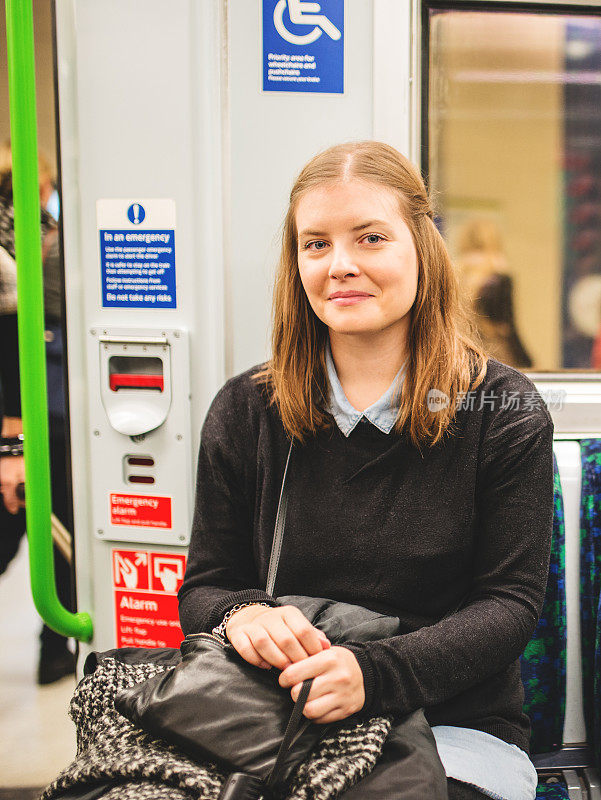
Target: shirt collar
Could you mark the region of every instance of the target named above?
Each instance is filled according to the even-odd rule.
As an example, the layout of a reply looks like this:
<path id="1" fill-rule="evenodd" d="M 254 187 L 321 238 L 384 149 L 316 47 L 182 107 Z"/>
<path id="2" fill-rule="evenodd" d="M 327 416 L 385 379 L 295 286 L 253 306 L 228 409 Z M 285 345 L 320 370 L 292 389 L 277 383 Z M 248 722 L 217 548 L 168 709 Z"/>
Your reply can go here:
<path id="1" fill-rule="evenodd" d="M 328 341 L 326 348 L 326 361 L 330 390 L 328 410 L 332 415 L 341 431 L 347 438 L 363 417 L 384 433 L 389 434 L 393 428 L 398 414 L 399 406 L 397 397 L 404 378 L 407 362 L 407 358 L 386 392 L 374 403 L 362 412 L 356 410 L 348 400 L 339 381 Z"/>

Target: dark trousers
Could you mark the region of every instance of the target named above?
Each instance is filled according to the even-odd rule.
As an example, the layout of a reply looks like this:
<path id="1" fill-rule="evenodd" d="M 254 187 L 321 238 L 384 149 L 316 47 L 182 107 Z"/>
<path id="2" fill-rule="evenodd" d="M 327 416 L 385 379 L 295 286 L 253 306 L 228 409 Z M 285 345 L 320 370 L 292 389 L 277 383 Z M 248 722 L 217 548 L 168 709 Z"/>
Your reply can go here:
<path id="1" fill-rule="evenodd" d="M 50 448 L 51 462 L 51 491 L 53 512 L 69 530 L 70 524 L 69 503 L 67 489 L 67 479 L 65 438 L 62 428 L 62 423 L 55 422 L 51 426 Z M 0 500 L 0 575 L 5 572 L 9 564 L 17 553 L 21 539 L 26 530 L 25 511 L 21 510 L 15 515 L 9 514 Z M 54 551 L 55 577 L 58 595 L 61 602 L 68 610 L 73 610 L 72 595 L 72 583 L 70 566 L 55 546 Z M 65 638 L 44 625 L 40 637 L 43 651 L 50 652 L 64 648 Z"/>
<path id="2" fill-rule="evenodd" d="M 477 789 L 467 784 L 448 778 L 447 783 L 448 792 L 449 796 L 449 800 L 482 800 L 482 798 L 487 798 L 489 797 Z"/>
<path id="3" fill-rule="evenodd" d="M 407 715 L 398 725 L 394 724 L 375 768 L 362 780 L 341 796 L 346 800 L 429 800 L 480 800 L 487 796 L 467 784 L 446 777 L 436 746 L 434 736 L 422 710 Z"/>
<path id="4" fill-rule="evenodd" d="M 21 510 L 15 515 L 11 514 L 5 509 L 4 505 L 0 500 L 0 575 L 4 573 L 12 560 L 17 553 L 21 539 L 25 531 L 25 511 Z"/>

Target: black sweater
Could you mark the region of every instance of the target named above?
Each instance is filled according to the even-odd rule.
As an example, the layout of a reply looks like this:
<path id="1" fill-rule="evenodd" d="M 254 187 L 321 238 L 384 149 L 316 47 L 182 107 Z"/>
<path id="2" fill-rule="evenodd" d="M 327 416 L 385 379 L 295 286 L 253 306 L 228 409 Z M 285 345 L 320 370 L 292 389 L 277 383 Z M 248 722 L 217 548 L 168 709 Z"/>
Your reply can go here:
<path id="1" fill-rule="evenodd" d="M 287 479 L 288 511 L 275 595 L 303 594 L 360 604 L 400 618 L 404 634 L 381 642 L 349 644 L 363 672 L 366 695 L 364 713 L 402 715 L 424 706 L 430 725 L 446 724 L 480 729 L 528 751 L 529 720 L 522 710 L 523 692 L 518 658 L 531 638 L 541 610 L 547 578 L 553 515 L 552 420 L 533 383 L 518 371 L 490 358 L 486 378 L 455 416 L 455 434 L 420 453 L 405 434 L 384 434 L 368 423 L 358 425 L 347 439 L 335 425 L 304 445 L 293 447 Z M 251 600 L 278 602 L 264 592 L 277 506 L 289 444 L 275 406 L 269 406 L 263 389 L 250 379 L 256 367 L 228 381 L 212 402 L 203 427 L 199 454 L 195 514 L 187 569 L 180 595 L 180 618 L 184 632 L 211 630 L 234 604 Z"/>

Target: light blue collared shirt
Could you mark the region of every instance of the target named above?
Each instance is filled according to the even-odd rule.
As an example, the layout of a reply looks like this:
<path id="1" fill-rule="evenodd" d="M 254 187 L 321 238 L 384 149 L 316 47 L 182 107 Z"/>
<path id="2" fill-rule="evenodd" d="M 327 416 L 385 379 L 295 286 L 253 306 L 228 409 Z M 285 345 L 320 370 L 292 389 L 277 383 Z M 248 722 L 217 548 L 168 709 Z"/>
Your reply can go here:
<path id="1" fill-rule="evenodd" d="M 386 392 L 374 403 L 362 412 L 356 410 L 348 400 L 338 378 L 332 356 L 330 347 L 328 342 L 326 349 L 326 359 L 330 389 L 330 403 L 329 410 L 343 434 L 348 437 L 363 417 L 384 433 L 389 434 L 394 427 L 399 407 L 395 401 L 400 392 L 406 369 L 407 358 Z"/>
<path id="2" fill-rule="evenodd" d="M 517 746 L 509 744 L 490 734 L 474 729 L 439 725 L 432 728 L 440 758 L 447 776 L 471 785 L 495 800 L 535 800 L 538 779 L 536 771 L 527 754 Z M 403 365 L 386 391 L 377 401 L 362 412 L 356 410 L 346 396 L 339 380 L 328 343 L 326 351 L 326 359 L 330 388 L 329 409 L 342 433 L 348 437 L 363 417 L 384 433 L 389 434 L 392 430 L 398 414 L 398 398 L 406 370 L 407 360 Z"/>

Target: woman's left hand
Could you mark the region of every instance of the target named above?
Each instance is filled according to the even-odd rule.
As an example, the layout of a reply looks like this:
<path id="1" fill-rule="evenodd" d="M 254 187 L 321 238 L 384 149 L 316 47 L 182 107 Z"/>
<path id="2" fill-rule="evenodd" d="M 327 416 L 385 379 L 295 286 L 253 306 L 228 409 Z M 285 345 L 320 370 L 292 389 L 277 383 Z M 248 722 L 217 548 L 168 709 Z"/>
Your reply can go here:
<path id="1" fill-rule="evenodd" d="M 337 646 L 333 647 L 294 663 L 282 671 L 278 680 L 283 689 L 291 687 L 291 698 L 296 702 L 304 680 L 314 678 L 303 715 L 317 723 L 329 723 L 345 719 L 362 708 L 365 702 L 363 674 L 355 655 L 346 648 Z"/>

